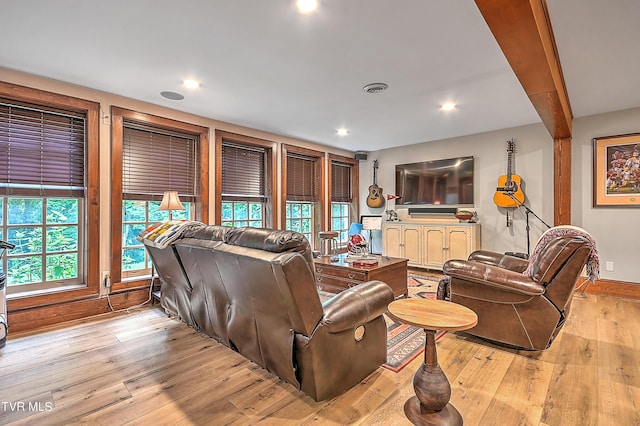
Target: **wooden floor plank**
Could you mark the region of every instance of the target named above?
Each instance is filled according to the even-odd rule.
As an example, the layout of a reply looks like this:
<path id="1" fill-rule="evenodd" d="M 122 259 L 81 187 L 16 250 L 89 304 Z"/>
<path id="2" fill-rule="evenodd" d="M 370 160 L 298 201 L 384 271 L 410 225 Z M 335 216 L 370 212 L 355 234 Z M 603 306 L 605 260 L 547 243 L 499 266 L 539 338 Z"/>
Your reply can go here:
<path id="1" fill-rule="evenodd" d="M 141 375 L 148 370 L 177 362 L 184 362 L 189 359 L 192 354 L 210 346 L 210 343 L 199 339 L 188 339 L 183 347 L 160 355 L 156 351 L 157 346 L 151 345 L 142 351 L 138 348 L 136 353 L 126 352 L 120 357 L 114 357 L 106 359 L 97 365 L 92 365 L 86 369 L 74 369 L 74 373 L 83 378 L 82 380 L 76 380 L 66 385 L 56 388 L 53 392 L 54 401 L 59 402 L 84 398 L 96 389 L 100 389 L 113 381 L 114 376 L 124 378 Z"/>
<path id="2" fill-rule="evenodd" d="M 164 333 L 157 336 L 155 340 L 150 339 L 138 340 L 126 345 L 120 343 L 107 347 L 102 347 L 96 350 L 90 350 L 76 356 L 68 356 L 52 361 L 27 368 L 22 371 L 3 375 L 3 379 L 14 384 L 0 389 L 0 400 L 5 400 L 10 396 L 14 398 L 25 398 L 32 394 L 34 390 L 54 383 L 58 385 L 50 390 L 55 393 L 63 389 L 88 381 L 97 376 L 109 377 L 110 372 L 115 372 L 132 365 L 137 368 L 144 368 L 167 359 L 167 357 L 176 356 L 175 353 L 165 352 L 168 340 L 175 339 L 185 339 L 189 341 L 197 337 L 191 330 L 171 321 L 167 326 Z M 137 354 L 138 362 L 133 361 L 135 357 L 133 353 Z"/>
<path id="3" fill-rule="evenodd" d="M 174 394 L 172 387 L 165 391 L 170 397 L 170 403 L 161 406 L 152 412 L 135 420 L 138 424 L 170 425 L 181 424 L 204 424 L 208 421 L 212 423 L 223 424 L 234 419 L 246 420 L 247 416 L 231 402 L 231 398 L 242 392 L 251 393 L 253 388 L 265 380 L 246 366 L 225 374 L 221 374 L 215 379 L 191 388 L 191 392 L 187 394 Z"/>
<path id="4" fill-rule="evenodd" d="M 597 424 L 598 381 L 598 367 L 597 344 L 595 340 L 569 334 L 565 334 L 558 348 L 559 352 L 552 375 L 550 387 L 545 400 L 541 421 L 553 425 L 588 425 Z"/>
<path id="5" fill-rule="evenodd" d="M 634 309 L 630 309 L 630 312 L 621 312 L 625 305 L 618 299 L 608 297 L 602 299 L 602 320 L 597 322 L 596 326 L 598 333 L 598 379 L 600 391 L 598 413 L 600 421 L 607 421 L 612 418 L 618 419 L 621 424 L 640 424 L 640 400 L 637 396 L 640 392 L 640 373 L 638 369 L 640 365 L 640 354 L 638 350 L 640 346 L 636 337 L 638 332 L 638 321 L 628 323 L 621 320 L 620 316 L 635 315 L 640 314 Z M 612 395 L 628 394 L 628 398 L 625 402 L 613 400 Z"/>
<path id="6" fill-rule="evenodd" d="M 129 399 L 131 396 L 124 385 L 120 383 L 103 389 L 97 390 L 85 399 L 72 401 L 68 404 L 56 404 L 52 410 L 42 410 L 35 414 L 14 423 L 17 425 L 26 425 L 43 424 L 56 425 L 69 424 L 89 413 L 98 411 L 119 401 Z"/>
<path id="7" fill-rule="evenodd" d="M 538 360 L 538 359 L 513 350 L 512 360 L 489 406 L 481 419 L 481 423 L 487 422 L 491 419 L 500 419 L 504 425 L 532 425 L 537 424 L 542 416 L 545 398 L 554 369 L 553 363 Z M 528 380 L 522 380 L 523 376 L 528 377 Z"/>
<path id="8" fill-rule="evenodd" d="M 505 351 L 488 347 L 483 347 L 469 360 L 459 374 L 453 375 L 449 371 L 448 375 L 452 390 L 451 402 L 456 406 L 462 406 L 467 407 L 461 413 L 469 425 L 478 424 L 495 396 L 496 391 L 501 383 L 513 359 L 512 355 Z"/>
<path id="9" fill-rule="evenodd" d="M 316 402 L 295 388 L 226 347 L 170 318 L 157 308 L 147 308 L 133 314 L 112 314 L 47 328 L 38 332 L 10 333 L 6 348 L 0 350 L 0 403 L 0 424 L 67 424 L 108 425 L 143 424 L 316 425 L 409 425 L 403 411 L 404 402 L 413 395 L 412 379 L 422 360 L 420 356 L 398 373 L 380 368 L 352 389 L 331 400 Z M 540 352 L 519 351 L 502 347 L 460 332 L 448 333 L 437 342 L 439 363 L 452 384 L 452 402 L 463 415 L 467 425 L 569 425 L 640 424 L 639 332 L 640 302 L 588 294 L 586 298 L 575 297 L 570 317 L 550 349 Z M 28 408 L 29 401 L 32 409 L 16 410 L 18 402 Z"/>

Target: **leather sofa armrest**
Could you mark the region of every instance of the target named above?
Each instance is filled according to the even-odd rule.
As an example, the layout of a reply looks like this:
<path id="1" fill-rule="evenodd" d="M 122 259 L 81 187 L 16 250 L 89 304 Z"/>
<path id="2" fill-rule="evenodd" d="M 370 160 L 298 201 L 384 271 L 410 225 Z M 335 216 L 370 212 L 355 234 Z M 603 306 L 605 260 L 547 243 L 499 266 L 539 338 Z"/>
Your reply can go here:
<path id="1" fill-rule="evenodd" d="M 483 250 L 473 251 L 467 260 L 483 263 L 518 272 L 523 272 L 527 268 L 529 261 L 518 257 L 490 251 Z"/>
<path id="2" fill-rule="evenodd" d="M 467 260 L 474 261 L 482 263 L 489 264 L 497 266 L 500 261 L 504 255 L 501 253 L 491 251 L 483 250 L 479 250 L 472 252 L 469 256 Z"/>
<path id="3" fill-rule="evenodd" d="M 386 312 L 388 304 L 392 302 L 394 297 L 392 289 L 385 283 L 374 279 L 373 281 L 365 282 L 345 290 L 332 298 L 323 305 L 324 309 L 324 316 L 321 323 L 329 333 L 336 333 L 351 329 L 359 325 L 365 324 Z"/>
<path id="4" fill-rule="evenodd" d="M 545 287 L 527 276 L 522 275 L 522 273 L 479 262 L 460 260 L 450 260 L 445 263 L 443 267 L 443 272 L 448 276 L 459 279 L 479 283 L 500 290 L 531 296 L 541 295 L 545 293 Z"/>

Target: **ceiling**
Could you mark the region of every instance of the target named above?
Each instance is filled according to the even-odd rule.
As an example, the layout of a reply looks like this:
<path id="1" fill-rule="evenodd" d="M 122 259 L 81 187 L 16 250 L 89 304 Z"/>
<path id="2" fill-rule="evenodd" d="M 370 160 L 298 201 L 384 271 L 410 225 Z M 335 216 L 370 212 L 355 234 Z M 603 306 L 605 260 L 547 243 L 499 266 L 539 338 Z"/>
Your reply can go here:
<path id="1" fill-rule="evenodd" d="M 23 0 L 3 3 L 0 31 L 0 65 L 5 67 L 164 106 L 186 112 L 312 142 L 352 150 L 375 150 L 541 122 L 472 0 L 440 1 L 416 0 L 322 0 L 318 12 L 306 15 L 297 12 L 291 0 L 100 0 Z M 640 1 L 630 0 L 547 0 L 574 117 L 640 106 L 640 24 Z M 363 86 L 378 82 L 388 83 L 389 89 L 376 95 L 363 92 Z M 201 87 L 192 91 L 182 86 L 183 79 L 199 79 Z M 185 98 L 177 102 L 160 96 L 163 91 L 180 92 Z M 438 107 L 447 100 L 457 103 L 455 111 L 445 112 Z M 347 136 L 336 135 L 338 127 L 350 130 Z"/>

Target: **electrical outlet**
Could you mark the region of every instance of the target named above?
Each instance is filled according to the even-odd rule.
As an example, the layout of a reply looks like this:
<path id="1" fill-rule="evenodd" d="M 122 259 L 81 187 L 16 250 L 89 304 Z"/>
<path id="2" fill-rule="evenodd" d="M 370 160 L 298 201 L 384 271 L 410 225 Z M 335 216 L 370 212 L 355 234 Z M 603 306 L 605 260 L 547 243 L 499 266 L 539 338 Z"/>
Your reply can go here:
<path id="1" fill-rule="evenodd" d="M 612 261 L 608 261 L 606 262 L 605 263 L 605 270 L 608 271 L 614 271 L 614 263 Z"/>
<path id="2" fill-rule="evenodd" d="M 108 288 L 111 286 L 110 271 L 103 271 L 102 274 L 102 282 L 104 286 Z"/>

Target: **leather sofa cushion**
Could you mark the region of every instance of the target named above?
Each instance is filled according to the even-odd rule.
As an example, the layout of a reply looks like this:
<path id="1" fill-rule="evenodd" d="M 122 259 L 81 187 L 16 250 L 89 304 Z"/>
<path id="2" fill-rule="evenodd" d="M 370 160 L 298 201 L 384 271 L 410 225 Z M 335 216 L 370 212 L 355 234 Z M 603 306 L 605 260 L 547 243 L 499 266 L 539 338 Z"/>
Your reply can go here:
<path id="1" fill-rule="evenodd" d="M 182 238 L 192 238 L 201 240 L 216 241 L 224 241 L 224 235 L 228 232 L 230 228 L 226 226 L 210 225 L 206 225 L 206 226 L 190 228 L 183 233 Z"/>
<path id="2" fill-rule="evenodd" d="M 292 231 L 261 228 L 242 227 L 240 228 L 232 228 L 225 233 L 224 240 L 227 244 L 277 253 L 288 252 L 299 252 L 309 264 L 313 266 L 313 260 L 311 248 L 309 242 L 302 234 Z M 314 278 L 316 273 L 313 273 Z"/>

